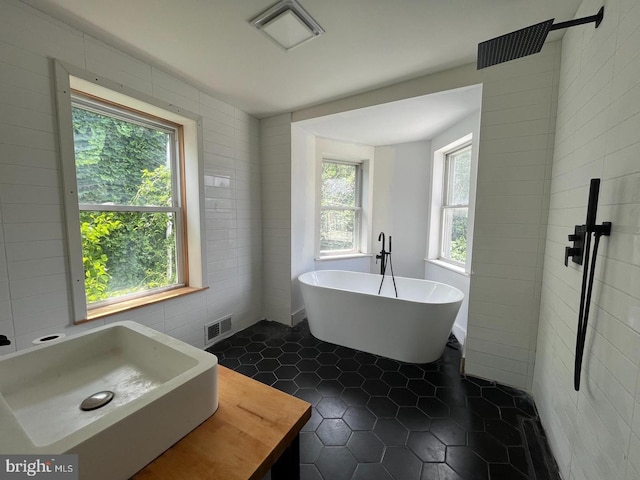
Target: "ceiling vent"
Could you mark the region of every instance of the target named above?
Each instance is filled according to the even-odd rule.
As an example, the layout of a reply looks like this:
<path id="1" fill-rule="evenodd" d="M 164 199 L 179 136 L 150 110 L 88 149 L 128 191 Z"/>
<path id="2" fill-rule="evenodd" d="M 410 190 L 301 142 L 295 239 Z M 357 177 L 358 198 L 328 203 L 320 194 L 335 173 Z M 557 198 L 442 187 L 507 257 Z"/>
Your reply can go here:
<path id="1" fill-rule="evenodd" d="M 296 0 L 282 0 L 265 11 L 250 21 L 255 28 L 262 32 L 286 51 L 288 51 L 323 34 L 324 30 L 303 8 Z"/>

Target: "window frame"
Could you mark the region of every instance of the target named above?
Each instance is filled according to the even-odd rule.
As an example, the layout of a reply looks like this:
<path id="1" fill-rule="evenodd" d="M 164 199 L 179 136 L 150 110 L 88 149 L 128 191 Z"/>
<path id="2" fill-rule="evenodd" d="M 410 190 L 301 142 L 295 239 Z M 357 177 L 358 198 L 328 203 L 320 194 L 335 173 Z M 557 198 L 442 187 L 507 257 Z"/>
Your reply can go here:
<path id="1" fill-rule="evenodd" d="M 173 284 L 131 293 L 97 302 L 87 303 L 88 312 L 103 307 L 121 303 L 130 300 L 145 297 L 183 287 L 189 282 L 185 270 L 185 260 L 188 256 L 185 238 L 186 234 L 184 212 L 183 207 L 184 199 L 181 179 L 184 175 L 184 158 L 182 154 L 182 126 L 168 120 L 141 112 L 129 107 L 106 100 L 71 88 L 71 109 L 79 108 L 145 127 L 161 131 L 169 135 L 171 147 L 168 149 L 170 158 L 172 201 L 172 205 L 167 207 L 159 206 L 78 203 L 79 213 L 83 211 L 122 212 L 155 213 L 160 212 L 173 213 L 175 220 L 175 242 L 177 270 L 177 281 Z"/>
<path id="2" fill-rule="evenodd" d="M 354 248 L 350 249 L 334 250 L 321 250 L 322 227 L 321 220 L 318 230 L 318 249 L 319 257 L 324 258 L 358 254 L 362 253 L 361 243 L 363 222 L 362 218 L 363 214 L 363 162 L 332 158 L 327 156 L 323 156 L 320 163 L 319 195 L 318 204 L 318 214 L 321 219 L 323 211 L 344 211 L 346 210 L 354 212 L 354 230 L 353 234 L 354 240 Z M 355 167 L 355 196 L 356 204 L 354 207 L 348 206 L 322 206 L 322 170 L 325 163 L 329 163 L 347 165 Z"/>
<path id="3" fill-rule="evenodd" d="M 59 60 L 52 59 L 53 66 L 59 153 L 61 161 L 63 206 L 65 214 L 67 260 L 70 294 L 70 316 L 73 324 L 79 324 L 197 292 L 207 289 L 205 220 L 204 207 L 204 154 L 202 116 L 126 86 L 118 82 Z M 110 305 L 88 310 L 86 300 L 76 176 L 72 118 L 71 95 L 72 87 L 82 92 L 145 114 L 151 117 L 161 118 L 181 126 L 179 155 L 183 158 L 181 184 L 185 254 L 184 261 L 184 286 L 121 301 Z"/>
<path id="4" fill-rule="evenodd" d="M 443 173 L 442 198 L 440 210 L 440 239 L 438 251 L 438 260 L 460 267 L 465 267 L 466 261 L 462 262 L 449 257 L 445 256 L 444 252 L 445 242 L 445 235 L 450 232 L 445 228 L 446 224 L 447 211 L 455 209 L 466 209 L 467 213 L 467 232 L 468 228 L 470 206 L 469 201 L 465 204 L 459 204 L 451 203 L 451 182 L 452 168 L 451 164 L 455 161 L 454 156 L 459 154 L 466 150 L 473 156 L 473 151 L 472 142 L 468 141 L 445 152 L 443 156 Z M 469 200 L 471 196 L 471 177 L 470 179 L 469 192 L 466 194 Z"/>

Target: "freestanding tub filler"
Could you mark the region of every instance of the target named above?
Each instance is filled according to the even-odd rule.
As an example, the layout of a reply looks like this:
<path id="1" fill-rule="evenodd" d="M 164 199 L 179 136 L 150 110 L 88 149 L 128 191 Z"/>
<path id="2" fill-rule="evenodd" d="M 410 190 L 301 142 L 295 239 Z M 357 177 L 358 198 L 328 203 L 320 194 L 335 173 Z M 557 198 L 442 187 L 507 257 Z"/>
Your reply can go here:
<path id="1" fill-rule="evenodd" d="M 436 361 L 442 354 L 464 296 L 460 290 L 448 285 L 432 281 L 399 277 L 395 277 L 398 295 L 396 299 L 391 277 L 385 277 L 380 294 L 378 290 L 383 277 L 379 275 L 346 271 L 326 270 L 308 272 L 298 276 L 311 333 L 320 340 L 409 363 L 426 363 Z"/>

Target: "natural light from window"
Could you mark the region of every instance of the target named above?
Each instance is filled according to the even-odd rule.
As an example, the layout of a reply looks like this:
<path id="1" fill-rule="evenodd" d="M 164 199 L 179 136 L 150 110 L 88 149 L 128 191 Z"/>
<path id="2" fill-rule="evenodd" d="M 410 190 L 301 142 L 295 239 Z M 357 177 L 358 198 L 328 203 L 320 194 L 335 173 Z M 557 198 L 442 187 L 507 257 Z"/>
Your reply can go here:
<path id="1" fill-rule="evenodd" d="M 440 259 L 445 261 L 464 266 L 466 261 L 467 253 L 467 237 L 469 210 L 469 198 L 471 171 L 471 159 L 472 155 L 471 144 L 450 152 L 445 155 L 444 174 L 444 182 L 441 223 L 441 238 Z"/>
<path id="2" fill-rule="evenodd" d="M 322 174 L 320 208 L 320 254 L 324 256 L 346 254 L 359 252 L 361 213 L 361 177 L 361 164 L 322 159 Z"/>
<path id="3" fill-rule="evenodd" d="M 157 292 L 183 284 L 182 214 L 179 193 L 180 163 L 177 158 L 178 126 L 152 118 L 127 109 L 76 93 L 72 97 L 72 113 L 75 160 L 86 299 L 89 309 L 125 299 Z"/>

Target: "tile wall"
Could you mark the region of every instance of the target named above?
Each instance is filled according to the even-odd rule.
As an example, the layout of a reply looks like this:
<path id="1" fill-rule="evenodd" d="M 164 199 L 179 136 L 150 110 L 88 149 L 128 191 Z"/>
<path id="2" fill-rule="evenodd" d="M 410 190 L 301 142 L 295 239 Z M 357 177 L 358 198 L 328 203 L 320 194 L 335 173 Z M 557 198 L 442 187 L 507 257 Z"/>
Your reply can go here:
<path id="1" fill-rule="evenodd" d="M 12 339 L 12 345 L 0 348 L 2 354 L 31 345 L 32 339 L 54 332 L 71 332 L 100 325 L 102 320 L 75 327 L 70 325 L 69 299 L 56 126 L 52 80 L 51 58 L 56 58 L 106 77 L 143 93 L 201 115 L 203 125 L 207 277 L 210 288 L 203 292 L 113 317 L 108 320 L 131 319 L 151 326 L 200 347 L 204 346 L 204 323 L 233 313 L 234 330 L 241 329 L 262 318 L 261 214 L 260 203 L 259 126 L 258 120 L 171 75 L 15 0 L 3 0 L 0 5 L 0 332 Z M 214 176 L 227 177 L 222 187 L 214 187 Z"/>
<path id="2" fill-rule="evenodd" d="M 563 39 L 555 150 L 551 188 L 549 218 L 544 264 L 542 296 L 533 393 L 552 447 L 564 479 L 632 480 L 640 477 L 640 86 L 640 0 L 611 0 L 605 2 L 604 20 L 599 28 L 587 27 L 569 29 Z M 573 386 L 574 351 L 583 267 L 563 265 L 563 251 L 574 225 L 585 223 L 588 190 L 590 178 L 602 178 L 597 222 L 609 221 L 613 223 L 612 235 L 602 240 L 599 252 L 580 391 L 575 393 Z M 603 3 L 595 0 L 585 0 L 576 17 L 594 15 Z"/>
<path id="3" fill-rule="evenodd" d="M 554 139 L 556 104 L 560 55 L 560 43 L 548 42 L 539 54 L 482 70 L 483 89 L 471 281 L 470 286 L 468 332 L 466 347 L 466 372 L 530 391 L 533 376 L 545 236 Z"/>
<path id="4" fill-rule="evenodd" d="M 263 234 L 264 302 L 264 315 L 267 319 L 291 325 L 291 267 L 292 263 L 291 242 L 291 114 L 283 114 L 260 121 L 260 139 L 262 179 L 262 218 L 264 223 Z"/>

